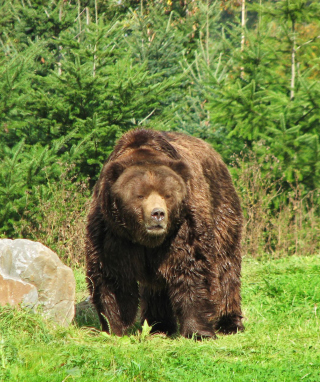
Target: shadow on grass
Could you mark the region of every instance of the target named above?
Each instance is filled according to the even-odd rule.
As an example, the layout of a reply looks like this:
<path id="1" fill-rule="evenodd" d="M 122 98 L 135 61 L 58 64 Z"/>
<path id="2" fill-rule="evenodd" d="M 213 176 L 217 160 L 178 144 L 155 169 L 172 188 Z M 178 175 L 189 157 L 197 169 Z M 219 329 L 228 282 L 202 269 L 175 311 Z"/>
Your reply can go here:
<path id="1" fill-rule="evenodd" d="M 79 327 L 93 327 L 101 331 L 101 327 L 98 315 L 95 308 L 88 298 L 86 300 L 82 301 L 75 306 L 75 312 L 74 323 Z"/>
<path id="2" fill-rule="evenodd" d="M 100 321 L 98 315 L 94 306 L 91 302 L 89 298 L 85 299 L 87 300 L 82 301 L 75 306 L 75 316 L 73 322 L 76 326 L 81 327 L 92 327 L 101 330 L 101 326 Z M 137 319 L 135 323 L 128 330 L 127 335 L 138 335 L 142 330 L 141 322 Z M 139 317 L 139 314 L 136 316 Z"/>

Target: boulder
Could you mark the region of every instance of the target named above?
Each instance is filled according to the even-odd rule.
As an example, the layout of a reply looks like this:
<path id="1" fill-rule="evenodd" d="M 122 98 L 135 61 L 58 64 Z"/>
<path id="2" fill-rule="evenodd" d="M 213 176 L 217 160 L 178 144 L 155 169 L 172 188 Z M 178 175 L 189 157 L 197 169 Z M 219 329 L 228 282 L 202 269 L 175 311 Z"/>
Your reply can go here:
<path id="1" fill-rule="evenodd" d="M 21 304 L 22 306 L 27 307 L 33 308 L 37 304 L 38 300 L 38 294 L 37 289 L 34 285 L 25 282 L 16 278 L 12 278 L 12 277 L 1 274 L 0 270 L 0 305 L 8 304 L 13 305 Z"/>
<path id="2" fill-rule="evenodd" d="M 36 309 L 48 318 L 61 325 L 66 326 L 71 322 L 74 316 L 75 292 L 75 280 L 72 270 L 61 262 L 61 261 L 55 253 L 40 243 L 22 239 L 13 240 L 7 239 L 0 239 L 0 305 L 6 304 L 27 306 Z"/>

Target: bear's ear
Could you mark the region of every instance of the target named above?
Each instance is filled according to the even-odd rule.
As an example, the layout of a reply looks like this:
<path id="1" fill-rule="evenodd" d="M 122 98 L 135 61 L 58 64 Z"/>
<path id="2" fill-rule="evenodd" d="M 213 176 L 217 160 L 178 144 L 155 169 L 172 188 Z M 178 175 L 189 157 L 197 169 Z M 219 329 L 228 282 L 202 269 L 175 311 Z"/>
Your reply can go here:
<path id="1" fill-rule="evenodd" d="M 191 174 L 189 166 L 183 161 L 182 160 L 180 161 L 174 161 L 170 162 L 169 167 L 178 174 L 182 177 L 185 182 L 191 177 Z"/>
<path id="2" fill-rule="evenodd" d="M 125 170 L 125 166 L 120 162 L 114 161 L 116 162 L 112 162 L 108 165 L 107 172 L 107 178 L 113 183 L 116 181 L 123 172 Z"/>

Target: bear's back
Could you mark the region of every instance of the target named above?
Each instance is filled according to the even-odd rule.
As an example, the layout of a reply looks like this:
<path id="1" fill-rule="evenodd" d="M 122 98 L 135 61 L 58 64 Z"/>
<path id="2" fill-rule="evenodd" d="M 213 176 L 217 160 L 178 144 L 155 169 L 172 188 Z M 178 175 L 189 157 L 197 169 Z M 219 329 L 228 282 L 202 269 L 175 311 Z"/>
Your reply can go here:
<path id="1" fill-rule="evenodd" d="M 186 159 L 193 162 L 200 162 L 203 166 L 207 166 L 208 160 L 215 163 L 219 164 L 223 163 L 221 156 L 207 143 L 201 139 L 181 133 L 170 132 L 163 133 L 169 142 L 179 153 L 182 157 L 182 159 Z"/>

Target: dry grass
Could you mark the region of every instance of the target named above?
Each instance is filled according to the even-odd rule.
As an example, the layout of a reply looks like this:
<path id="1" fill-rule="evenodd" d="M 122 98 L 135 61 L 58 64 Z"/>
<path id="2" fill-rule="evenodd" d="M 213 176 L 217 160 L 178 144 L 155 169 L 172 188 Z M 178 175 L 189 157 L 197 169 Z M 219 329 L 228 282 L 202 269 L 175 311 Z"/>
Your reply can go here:
<path id="1" fill-rule="evenodd" d="M 88 187 L 88 182 L 83 181 L 77 182 L 75 178 L 70 176 L 70 168 L 65 171 L 59 183 L 50 184 L 50 197 L 39 194 L 39 201 L 37 211 L 37 215 L 31 225 L 30 220 L 25 220 L 21 226 L 21 236 L 40 242 L 47 246 L 57 253 L 62 260 L 68 265 L 77 266 L 84 266 L 84 242 L 86 221 L 90 200 L 91 192 Z"/>
<path id="2" fill-rule="evenodd" d="M 317 209 L 319 198 L 320 190 L 315 191 L 305 194 L 299 182 L 290 186 L 290 189 L 285 192 L 280 188 L 281 181 L 274 181 L 271 174 L 263 175 L 262 166 L 252 154 L 245 158 L 237 158 L 234 167 L 234 181 L 239 194 L 241 196 L 245 219 L 243 238 L 243 253 L 256 257 L 268 255 L 276 258 L 295 254 L 302 255 L 309 255 L 319 253 L 320 247 L 319 237 L 320 233 L 320 220 Z M 89 206 L 91 193 L 86 182 L 78 182 L 69 175 L 71 169 L 67 169 L 59 184 L 50 184 L 51 191 L 50 198 L 39 195 L 39 203 L 34 223 L 30 224 L 30 219 L 23 222 L 20 235 L 43 243 L 55 251 L 66 264 L 75 266 L 84 264 L 84 238 L 86 219 Z"/>
<path id="3" fill-rule="evenodd" d="M 320 220 L 317 209 L 320 196 L 320 190 L 305 193 L 302 185 L 296 180 L 296 184 L 291 184 L 289 190 L 283 191 L 281 187 L 282 180 L 275 181 L 271 174 L 263 175 L 262 166 L 252 154 L 248 158 L 236 159 L 237 173 L 235 180 L 236 188 L 241 196 L 245 219 L 243 238 L 243 253 L 256 257 L 268 254 L 274 257 L 281 257 L 295 254 L 302 255 L 319 253 L 320 245 L 318 238 L 320 233 Z"/>

